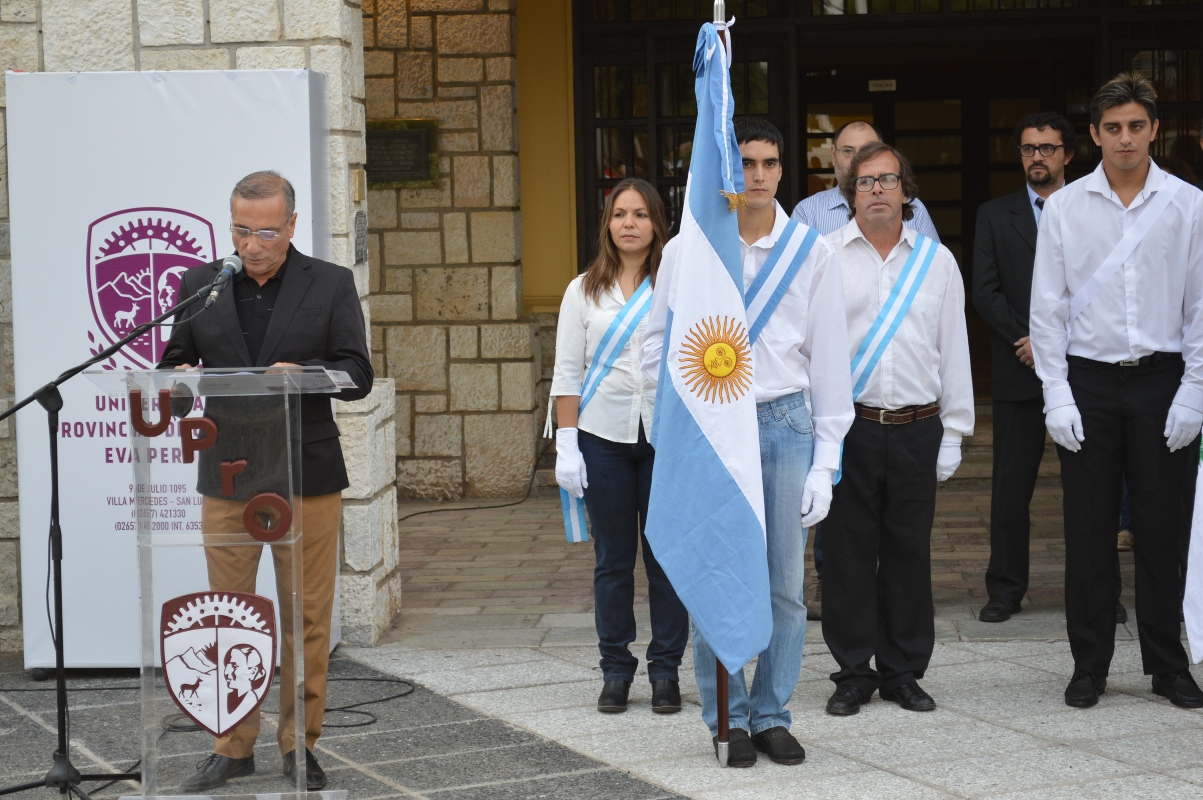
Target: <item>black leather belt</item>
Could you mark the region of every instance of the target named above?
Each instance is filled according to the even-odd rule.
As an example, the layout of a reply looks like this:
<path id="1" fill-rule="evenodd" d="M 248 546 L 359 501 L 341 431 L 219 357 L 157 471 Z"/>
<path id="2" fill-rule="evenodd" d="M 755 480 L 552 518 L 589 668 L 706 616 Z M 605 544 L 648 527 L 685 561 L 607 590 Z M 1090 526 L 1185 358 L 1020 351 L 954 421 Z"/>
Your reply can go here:
<path id="1" fill-rule="evenodd" d="M 1105 362 L 1073 355 L 1067 356 L 1067 361 L 1075 361 L 1086 366 L 1111 366 L 1125 368 L 1144 366 L 1162 361 L 1175 360 L 1182 360 L 1182 355 L 1178 352 L 1157 352 L 1139 358 L 1123 360 L 1116 362 Z"/>
<path id="2" fill-rule="evenodd" d="M 893 425 L 906 424 L 937 415 L 940 410 L 939 404 L 932 403 L 922 406 L 913 406 L 892 410 L 875 408 L 857 404 L 854 409 L 858 417 L 885 425 Z"/>

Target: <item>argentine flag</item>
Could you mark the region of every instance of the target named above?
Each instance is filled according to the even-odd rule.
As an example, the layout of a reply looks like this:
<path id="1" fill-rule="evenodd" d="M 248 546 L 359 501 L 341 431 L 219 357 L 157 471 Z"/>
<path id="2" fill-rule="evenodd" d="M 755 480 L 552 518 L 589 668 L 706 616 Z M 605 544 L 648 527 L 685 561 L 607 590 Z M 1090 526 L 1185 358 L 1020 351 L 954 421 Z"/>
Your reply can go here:
<path id="1" fill-rule="evenodd" d="M 672 276 L 667 287 L 667 310 L 653 429 L 656 454 L 646 533 L 657 559 L 707 642 L 729 672 L 736 672 L 768 646 L 772 630 L 759 441 L 736 214 L 733 202 L 744 187 L 741 158 L 734 132 L 728 54 L 713 24 L 704 24 L 699 34 L 693 63 L 698 113 L 680 232 L 672 244 Z"/>

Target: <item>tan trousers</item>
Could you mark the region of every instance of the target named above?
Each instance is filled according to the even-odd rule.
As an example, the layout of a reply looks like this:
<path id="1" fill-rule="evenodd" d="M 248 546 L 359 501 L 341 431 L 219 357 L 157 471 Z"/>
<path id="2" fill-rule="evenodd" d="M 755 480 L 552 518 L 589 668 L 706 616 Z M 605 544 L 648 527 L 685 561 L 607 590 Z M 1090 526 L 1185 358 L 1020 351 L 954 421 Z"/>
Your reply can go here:
<path id="1" fill-rule="evenodd" d="M 304 690 L 306 746 L 311 751 L 321 732 L 325 703 L 341 509 L 341 492 L 312 497 L 294 498 L 301 505 Z M 227 547 L 209 546 L 206 551 L 210 590 L 255 593 L 258 565 L 264 546 L 240 546 Z M 242 518 L 245 502 L 204 497 L 202 509 L 202 523 L 205 534 L 245 532 Z M 260 729 L 260 710 L 256 710 L 230 733 L 215 740 L 214 753 L 236 759 L 250 757 Z M 289 603 L 280 603 L 281 623 L 281 688 L 295 685 L 294 643 L 292 609 Z M 282 754 L 295 750 L 295 694 L 284 689 L 280 694 L 278 741 Z M 272 546 L 278 585 L 288 585 L 292 568 L 290 547 Z"/>

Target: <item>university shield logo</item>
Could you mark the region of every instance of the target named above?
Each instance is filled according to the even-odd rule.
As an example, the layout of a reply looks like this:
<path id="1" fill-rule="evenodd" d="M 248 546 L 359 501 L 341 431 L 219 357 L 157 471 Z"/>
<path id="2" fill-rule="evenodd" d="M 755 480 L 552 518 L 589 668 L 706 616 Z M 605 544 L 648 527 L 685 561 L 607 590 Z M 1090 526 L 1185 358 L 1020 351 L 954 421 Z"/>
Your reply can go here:
<path id="1" fill-rule="evenodd" d="M 87 244 L 87 270 L 90 298 L 95 320 L 103 335 L 112 343 L 142 324 L 165 312 L 178 302 L 181 276 L 188 268 L 216 260 L 214 228 L 207 220 L 185 211 L 165 208 L 145 207 L 122 210 L 98 219 L 89 226 Z M 123 352 L 142 368 L 153 368 L 160 358 L 170 337 L 170 325 L 152 330 L 129 345 Z"/>
<path id="2" fill-rule="evenodd" d="M 274 605 L 270 599 L 253 594 L 232 592 L 201 592 L 178 597 L 164 603 L 161 614 L 161 652 L 165 681 L 169 694 L 185 714 L 214 736 L 221 736 L 231 731 L 259 707 L 271 687 L 277 651 Z"/>

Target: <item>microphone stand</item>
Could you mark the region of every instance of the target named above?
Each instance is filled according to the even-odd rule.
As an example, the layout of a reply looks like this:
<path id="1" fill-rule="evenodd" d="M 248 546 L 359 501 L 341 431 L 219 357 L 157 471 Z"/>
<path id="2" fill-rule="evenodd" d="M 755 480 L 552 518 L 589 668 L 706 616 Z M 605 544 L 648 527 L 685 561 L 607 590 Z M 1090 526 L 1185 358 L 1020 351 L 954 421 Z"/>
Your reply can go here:
<path id="1" fill-rule="evenodd" d="M 80 782 L 134 780 L 141 780 L 141 772 L 114 774 L 83 774 L 70 762 L 67 729 L 68 707 L 65 671 L 62 580 L 61 566 L 63 555 L 62 535 L 59 518 L 58 433 L 59 412 L 64 404 L 58 387 L 87 368 L 114 355 L 131 342 L 172 316 L 208 296 L 216 280 L 160 316 L 137 327 L 129 334 L 82 363 L 67 370 L 0 414 L 0 422 L 35 401 L 45 409 L 48 418 L 51 489 L 49 533 L 52 557 L 54 608 L 53 638 L 56 660 L 57 704 L 57 748 L 53 756 L 54 764 L 43 780 L 0 788 L 0 796 L 44 787 L 57 788 L 62 796 L 74 794 L 83 800 L 91 800 L 90 796 L 79 787 Z"/>

